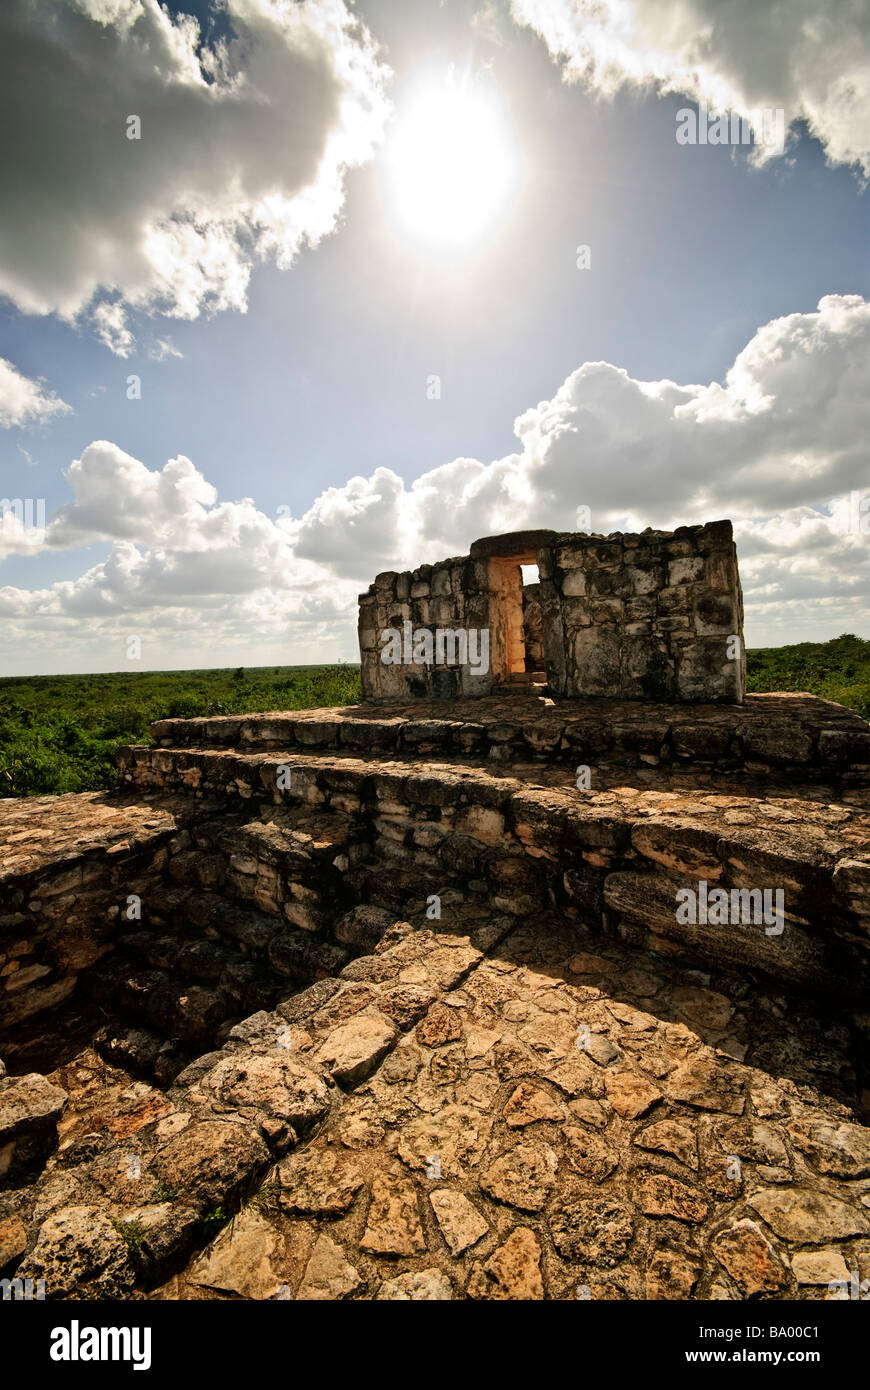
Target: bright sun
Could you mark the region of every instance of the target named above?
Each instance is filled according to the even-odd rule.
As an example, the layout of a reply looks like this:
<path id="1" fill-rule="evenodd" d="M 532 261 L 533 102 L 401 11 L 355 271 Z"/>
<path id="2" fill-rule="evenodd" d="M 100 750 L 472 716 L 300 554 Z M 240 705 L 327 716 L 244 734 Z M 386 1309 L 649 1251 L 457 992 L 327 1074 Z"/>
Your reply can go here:
<path id="1" fill-rule="evenodd" d="M 506 208 L 516 177 L 516 162 L 508 127 L 493 93 L 473 87 L 464 90 L 453 83 L 441 83 L 421 91 L 400 114 L 386 155 L 396 215 L 408 234 L 434 247 L 461 247 L 473 242 L 494 224 Z"/>

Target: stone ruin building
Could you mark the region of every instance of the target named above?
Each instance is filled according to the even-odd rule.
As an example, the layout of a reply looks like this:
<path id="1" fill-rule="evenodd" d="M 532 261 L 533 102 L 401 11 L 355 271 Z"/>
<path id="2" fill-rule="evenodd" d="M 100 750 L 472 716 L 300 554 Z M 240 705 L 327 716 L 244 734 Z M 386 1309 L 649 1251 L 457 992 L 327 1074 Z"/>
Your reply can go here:
<path id="1" fill-rule="evenodd" d="M 663 532 L 604 536 L 536 530 L 476 540 L 468 554 L 409 572 L 380 574 L 360 600 L 359 634 L 363 693 L 368 700 L 449 699 L 492 695 L 513 687 L 545 686 L 558 699 L 596 697 L 635 700 L 739 703 L 743 700 L 745 663 L 742 647 L 742 597 L 730 521 Z M 382 634 L 409 624 L 412 630 L 488 632 L 489 660 L 485 673 L 462 661 L 455 642 L 446 662 L 385 662 Z M 537 567 L 539 582 L 524 585 L 523 567 Z"/>
<path id="2" fill-rule="evenodd" d="M 58 1298 L 811 1300 L 849 1297 L 853 1279 L 870 1278 L 870 1131 L 867 1127 L 866 979 L 870 926 L 870 729 L 856 713 L 809 695 L 744 694 L 741 595 L 729 524 L 603 538 L 537 532 L 477 542 L 467 557 L 379 578 L 361 601 L 362 703 L 344 708 L 155 722 L 150 744 L 121 749 L 116 791 L 0 801 L 0 1241 L 0 1276 Z M 438 663 L 437 628 L 491 633 L 488 670 L 444 646 Z M 382 662 L 388 628 L 405 654 L 405 632 L 429 631 L 433 660 Z"/>

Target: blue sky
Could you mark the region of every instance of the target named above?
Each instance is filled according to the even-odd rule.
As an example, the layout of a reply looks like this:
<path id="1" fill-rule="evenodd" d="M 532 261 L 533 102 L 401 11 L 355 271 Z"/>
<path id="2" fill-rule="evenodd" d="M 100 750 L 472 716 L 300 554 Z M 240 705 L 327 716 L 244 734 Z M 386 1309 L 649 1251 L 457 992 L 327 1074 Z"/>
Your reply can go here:
<path id="1" fill-rule="evenodd" d="M 14 372 L 0 445 L 0 493 L 45 499 L 50 524 L 45 537 L 0 535 L 0 674 L 124 668 L 127 636 L 142 635 L 144 667 L 354 659 L 355 592 L 380 569 L 463 551 L 475 536 L 512 523 L 572 527 L 577 505 L 591 504 L 595 530 L 735 517 L 751 645 L 869 631 L 866 537 L 837 510 L 866 484 L 868 336 L 868 109 L 824 101 L 834 77 L 781 35 L 768 69 L 758 62 L 768 31 L 736 6 L 734 32 L 695 51 L 693 38 L 712 6 L 683 0 L 695 28 L 662 56 L 655 9 L 636 3 L 635 63 L 611 40 L 589 62 L 589 29 L 547 28 L 560 5 L 363 0 L 354 9 L 379 47 L 350 95 L 383 108 L 344 131 L 352 156 L 316 171 L 360 30 L 333 27 L 339 3 L 309 4 L 311 33 L 326 55 L 312 76 L 298 67 L 299 34 L 287 35 L 287 71 L 276 76 L 255 59 L 278 32 L 269 0 L 258 0 L 246 30 L 231 6 L 206 33 L 246 42 L 235 69 L 267 84 L 279 132 L 223 129 L 219 146 L 198 115 L 167 117 L 148 167 L 148 197 L 111 172 L 134 154 L 110 122 L 124 120 L 123 90 L 91 112 L 87 98 L 69 116 L 91 161 L 60 187 L 64 133 L 46 116 L 39 149 L 58 142 L 58 163 L 22 176 L 28 197 L 0 202 L 1 279 L 0 354 Z M 453 84 L 494 113 L 513 188 L 479 236 L 448 248 L 408 231 L 398 214 L 389 143 L 419 94 Z M 676 112 L 724 84 L 732 110 L 782 102 L 791 126 L 786 152 L 759 165 L 741 148 L 677 144 Z M 253 185 L 252 148 L 260 184 L 236 197 L 245 208 L 273 187 L 303 201 L 302 226 L 332 226 L 314 246 L 284 234 L 285 269 L 255 221 L 227 233 L 226 191 L 237 163 Z M 223 262 L 202 272 L 203 253 L 177 254 L 172 290 L 128 250 L 163 218 L 219 225 Z M 124 63 L 132 31 L 155 52 L 184 16 L 127 0 L 112 37 Z M 868 34 L 846 5 L 822 8 L 836 22 L 826 46 L 866 64 Z M 92 0 L 69 0 L 70 41 L 98 66 L 107 29 L 87 14 Z M 94 218 L 79 242 L 26 234 L 43 195 L 46 217 Z M 30 35 L 13 2 L 5 21 L 24 65 L 52 35 Z M 190 461 L 183 485 L 159 477 L 178 455 Z M 189 185 L 172 172 L 187 139 Z M 109 328 L 93 311 L 103 302 L 117 306 Z M 126 399 L 130 374 L 141 377 L 141 399 Z M 590 247 L 590 269 L 577 269 L 578 245 Z M 203 22 L 208 5 L 182 7 Z M 142 78 L 140 103 L 157 100 Z"/>

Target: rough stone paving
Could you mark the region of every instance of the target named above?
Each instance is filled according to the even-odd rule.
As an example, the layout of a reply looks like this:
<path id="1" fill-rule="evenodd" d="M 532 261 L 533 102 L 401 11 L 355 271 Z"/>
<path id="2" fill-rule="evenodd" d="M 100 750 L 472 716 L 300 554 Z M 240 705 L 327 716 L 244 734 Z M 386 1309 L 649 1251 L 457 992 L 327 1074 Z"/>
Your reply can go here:
<path id="1" fill-rule="evenodd" d="M 45 1280 L 46 1298 L 325 1300 L 568 1299 L 844 1299 L 870 1291 L 870 1149 L 866 989 L 870 926 L 870 730 L 856 714 L 808 695 L 748 696 L 741 704 L 569 699 L 525 693 L 154 724 L 151 745 L 121 750 L 117 792 L 0 802 L 0 1182 L 0 1278 Z M 783 892 L 782 931 L 771 935 L 760 921 L 679 921 L 676 894 L 701 883 L 735 894 L 755 889 Z"/>

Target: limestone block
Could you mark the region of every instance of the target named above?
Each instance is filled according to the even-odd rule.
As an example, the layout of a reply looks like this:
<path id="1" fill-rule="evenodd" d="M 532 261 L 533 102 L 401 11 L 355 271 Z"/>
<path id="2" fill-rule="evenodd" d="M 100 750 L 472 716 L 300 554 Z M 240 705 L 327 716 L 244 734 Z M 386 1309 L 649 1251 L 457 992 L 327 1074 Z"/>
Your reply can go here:
<path id="1" fill-rule="evenodd" d="M 578 694 L 605 695 L 620 686 L 621 656 L 621 645 L 618 631 L 599 627 L 589 627 L 578 632 L 574 641 L 574 658 L 576 673 L 574 684 Z"/>
<path id="2" fill-rule="evenodd" d="M 721 638 L 707 637 L 688 642 L 682 646 L 677 659 L 677 682 L 680 699 L 699 701 L 729 699 L 738 702 L 742 697 L 742 667 L 740 661 L 728 659 L 725 635 Z"/>
<path id="3" fill-rule="evenodd" d="M 622 601 L 618 598 L 590 600 L 589 607 L 590 618 L 593 624 L 610 625 L 619 625 L 623 618 L 624 610 Z"/>
<path id="4" fill-rule="evenodd" d="M 645 565 L 632 565 L 627 569 L 626 574 L 631 594 L 638 597 L 654 594 L 663 587 L 663 572 L 661 566 Z"/>
<path id="5" fill-rule="evenodd" d="M 700 580 L 705 572 L 705 562 L 702 557 L 688 555 L 683 558 L 672 559 L 668 566 L 668 586 L 675 587 Z"/>
<path id="6" fill-rule="evenodd" d="M 441 565 L 434 568 L 431 584 L 431 593 L 434 598 L 451 594 L 451 573 L 448 565 Z"/>
<path id="7" fill-rule="evenodd" d="M 694 611 L 694 622 L 695 630 L 700 636 L 737 633 L 737 625 L 733 599 L 711 594 L 702 594 L 696 601 Z"/>
<path id="8" fill-rule="evenodd" d="M 629 632 L 624 639 L 624 687 L 629 695 L 650 700 L 666 700 L 673 689 L 674 668 L 664 641 L 654 636 Z"/>
<path id="9" fill-rule="evenodd" d="M 586 575 L 583 569 L 578 567 L 565 573 L 561 585 L 563 595 L 570 597 L 584 596 L 586 592 Z"/>

